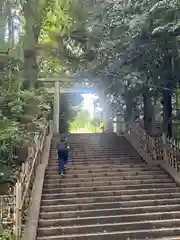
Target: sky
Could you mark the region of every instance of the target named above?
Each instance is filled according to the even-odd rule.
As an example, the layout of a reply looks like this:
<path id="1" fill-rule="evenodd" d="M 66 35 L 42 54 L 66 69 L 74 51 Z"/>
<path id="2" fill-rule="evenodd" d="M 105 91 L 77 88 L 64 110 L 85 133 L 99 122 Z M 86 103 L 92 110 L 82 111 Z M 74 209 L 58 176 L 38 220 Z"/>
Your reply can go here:
<path id="1" fill-rule="evenodd" d="M 84 108 L 88 110 L 92 118 L 94 117 L 94 103 L 93 105 L 94 100 L 98 98 L 97 95 L 91 94 L 82 94 L 82 96 L 84 99 L 83 103 L 84 107 Z"/>

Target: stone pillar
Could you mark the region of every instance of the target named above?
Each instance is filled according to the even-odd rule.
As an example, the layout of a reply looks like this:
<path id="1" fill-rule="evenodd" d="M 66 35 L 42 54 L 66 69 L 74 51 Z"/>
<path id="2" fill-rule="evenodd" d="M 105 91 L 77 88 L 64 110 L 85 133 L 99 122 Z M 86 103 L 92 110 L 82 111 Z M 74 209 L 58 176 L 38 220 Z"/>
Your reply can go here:
<path id="1" fill-rule="evenodd" d="M 113 119 L 113 131 L 114 133 L 118 133 L 118 126 L 117 121 L 117 117 L 116 115 Z"/>
<path id="2" fill-rule="evenodd" d="M 53 131 L 54 133 L 59 134 L 59 128 L 60 112 L 60 85 L 59 81 L 56 80 L 54 84 L 54 97 L 53 112 Z"/>
<path id="3" fill-rule="evenodd" d="M 120 121 L 120 117 L 118 113 L 116 116 L 117 132 L 117 135 L 120 135 L 121 131 Z"/>
<path id="4" fill-rule="evenodd" d="M 108 105 L 105 105 L 104 112 L 104 123 L 105 131 L 108 132 L 113 132 L 113 120 L 111 118 L 111 114 L 110 109 Z"/>
<path id="5" fill-rule="evenodd" d="M 113 120 L 113 128 L 114 132 L 118 133 L 117 134 L 117 135 L 121 135 L 125 133 L 126 131 L 126 123 L 125 125 L 124 117 L 120 114 L 119 113 L 117 114 L 116 115 Z"/>
<path id="6" fill-rule="evenodd" d="M 112 131 L 113 133 L 113 118 L 112 120 L 109 116 L 108 123 L 108 127 L 107 131 L 111 133 Z"/>
<path id="7" fill-rule="evenodd" d="M 105 131 L 107 130 L 108 126 L 108 115 L 106 109 L 104 109 L 103 119 L 104 123 L 104 127 Z"/>
<path id="8" fill-rule="evenodd" d="M 124 134 L 126 131 L 126 124 L 124 118 L 124 116 L 120 114 L 119 116 L 118 114 L 118 122 L 119 130 L 119 134 Z"/>

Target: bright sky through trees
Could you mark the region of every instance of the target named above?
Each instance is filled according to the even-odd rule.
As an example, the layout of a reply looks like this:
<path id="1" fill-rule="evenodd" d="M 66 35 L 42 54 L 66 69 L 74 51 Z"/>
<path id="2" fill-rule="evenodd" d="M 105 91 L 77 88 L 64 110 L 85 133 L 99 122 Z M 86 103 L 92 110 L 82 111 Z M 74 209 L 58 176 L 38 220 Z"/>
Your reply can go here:
<path id="1" fill-rule="evenodd" d="M 99 97 L 94 94 L 82 94 L 83 98 L 84 98 L 83 103 L 84 108 L 88 110 L 92 118 L 94 117 L 94 100 L 98 98 Z"/>

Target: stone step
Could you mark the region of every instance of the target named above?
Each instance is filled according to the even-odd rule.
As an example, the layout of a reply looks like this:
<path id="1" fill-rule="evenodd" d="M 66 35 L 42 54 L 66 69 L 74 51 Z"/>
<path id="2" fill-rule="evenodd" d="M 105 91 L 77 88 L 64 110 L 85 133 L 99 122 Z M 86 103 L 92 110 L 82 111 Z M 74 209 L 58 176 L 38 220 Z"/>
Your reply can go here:
<path id="1" fill-rule="evenodd" d="M 121 151 L 107 150 L 100 151 L 98 150 L 90 149 L 84 150 L 84 148 L 82 152 L 79 151 L 81 150 L 77 150 L 77 152 L 71 152 L 74 150 L 69 150 L 69 155 L 72 157 L 76 157 L 77 154 L 78 157 L 86 155 L 89 156 L 97 156 L 97 155 L 102 157 L 103 156 L 109 155 L 114 156 L 122 157 L 126 157 L 128 156 L 133 158 L 135 157 L 139 157 L 139 155 L 137 154 L 133 154 L 131 150 L 127 149 L 128 150 L 123 150 L 123 155 Z M 57 152 L 56 148 L 55 150 L 51 152 L 51 155 L 53 155 L 57 153 Z M 131 151 L 131 154 L 128 152 Z"/>
<path id="2" fill-rule="evenodd" d="M 64 188 L 57 186 L 56 188 L 56 186 L 52 188 L 45 188 L 44 186 L 43 192 L 44 194 L 63 193 L 74 193 L 85 192 L 89 191 L 87 192 L 99 191 L 97 192 L 104 191 L 123 190 L 136 190 L 134 189 L 141 190 L 151 189 L 162 188 L 172 188 L 177 186 L 177 184 L 175 183 L 164 183 L 162 187 L 162 184 L 140 185 L 120 185 L 95 186 L 95 184 L 91 187 L 82 187 L 70 188 L 64 187 Z"/>
<path id="3" fill-rule="evenodd" d="M 146 229 L 126 231 L 106 232 L 99 232 L 88 234 L 78 234 L 64 235 L 58 234 L 60 235 L 52 235 L 47 237 L 47 236 L 38 237 L 37 240 L 59 240 L 63 239 L 74 240 L 110 240 L 108 239 L 114 240 L 125 239 L 123 240 L 134 239 L 148 239 L 148 238 L 152 240 L 155 238 L 162 237 L 169 237 L 173 240 L 172 236 L 180 236 L 180 227 L 170 227 L 164 228 L 160 227 L 162 228 L 152 229 Z"/>
<path id="4" fill-rule="evenodd" d="M 102 147 L 106 147 L 108 146 L 112 148 L 115 147 L 119 146 L 121 144 L 127 146 L 125 147 L 130 147 L 132 146 L 126 143 L 128 142 L 123 140 L 123 141 L 118 139 L 114 140 L 113 138 L 109 141 L 106 140 L 108 139 L 102 139 L 98 138 L 94 140 L 95 139 L 77 139 L 79 138 L 75 139 L 70 139 L 69 137 L 68 142 L 75 146 L 85 146 L 89 147 L 87 146 Z M 53 140 L 52 138 L 52 147 L 57 145 L 57 142 L 59 142 L 59 140 Z M 103 141 L 100 141 L 101 140 Z"/>
<path id="5" fill-rule="evenodd" d="M 44 185 L 42 195 L 38 229 L 37 234 L 37 240 L 56 240 L 60 239 L 79 240 L 111 240 L 149 239 L 170 240 L 172 236 L 180 236 L 180 188 L 156 162 L 153 166 L 147 165 L 124 137 L 117 137 L 114 135 L 105 135 L 101 134 L 89 135 L 91 134 L 82 135 L 78 134 L 69 137 L 70 143 L 68 170 L 63 178 L 59 175 L 56 146 L 59 135 L 52 143 L 48 166 L 45 174 Z"/>
<path id="6" fill-rule="evenodd" d="M 49 198 L 50 199 L 54 199 L 58 197 L 63 197 L 70 198 L 77 197 L 81 198 L 86 197 L 92 197 L 111 196 L 128 195 L 135 194 L 133 195 L 142 194 L 164 193 L 174 193 L 172 192 L 180 193 L 180 189 L 179 187 L 163 188 L 163 185 L 162 188 L 144 189 L 132 189 L 128 190 L 128 189 L 117 190 L 111 191 L 112 190 L 100 191 L 96 191 L 96 188 L 94 191 L 78 192 L 71 192 L 67 193 L 63 192 L 64 193 L 58 193 L 42 194 L 42 197 L 45 199 Z"/>
<path id="7" fill-rule="evenodd" d="M 86 155 L 89 156 L 97 156 L 95 155 L 104 156 L 108 155 L 115 156 L 122 156 L 120 157 L 126 156 L 124 157 L 129 156 L 133 158 L 139 156 L 136 152 L 132 152 L 132 150 L 130 149 L 126 149 L 125 151 L 125 149 L 117 151 L 111 150 L 110 149 L 104 150 L 87 149 L 76 149 L 73 151 L 74 150 L 70 148 L 69 152 L 70 156 L 77 156 L 75 155 L 79 156 L 77 157 Z M 50 154 L 53 155 L 57 153 L 57 150 L 55 149 L 51 151 Z"/>
<path id="8" fill-rule="evenodd" d="M 94 179 L 94 181 L 99 180 L 104 181 L 105 179 L 109 179 L 116 180 L 114 179 L 125 180 L 132 180 L 137 179 L 135 180 L 152 179 L 164 179 L 168 177 L 167 174 L 161 173 L 155 174 L 155 172 L 151 172 L 151 176 L 149 172 L 145 173 L 144 171 L 141 175 L 139 172 L 136 174 L 130 173 L 126 174 L 121 172 L 120 171 L 118 176 L 118 172 L 116 175 L 112 173 L 97 174 L 93 173 L 95 174 L 83 175 L 82 174 L 66 175 L 64 177 L 64 181 L 68 182 L 69 181 L 73 182 L 74 181 L 78 182 L 78 181 L 82 182 L 86 181 L 91 181 L 91 179 Z M 59 179 L 61 177 L 60 174 L 55 174 L 57 175 L 45 175 L 45 180 Z"/>
<path id="9" fill-rule="evenodd" d="M 134 195 L 132 194 L 126 195 L 112 196 L 94 197 L 85 197 L 81 198 L 76 197 L 72 198 L 58 198 L 58 197 L 53 199 L 47 198 L 42 197 L 42 204 L 46 205 L 47 204 L 51 205 L 54 204 L 65 204 L 84 203 L 102 202 L 109 201 L 121 201 L 130 200 L 128 201 L 137 200 L 158 199 L 169 198 L 167 199 L 174 198 L 180 198 L 180 193 L 155 193 L 153 194 L 138 194 Z"/>
<path id="10" fill-rule="evenodd" d="M 56 204 L 52 205 L 43 205 L 42 203 L 41 208 L 42 212 L 49 212 L 66 211 L 89 210 L 107 208 L 133 207 L 138 206 L 136 207 L 143 206 L 149 206 L 168 205 L 179 204 L 180 200 L 180 198 L 172 198 L 170 199 L 166 199 L 146 200 L 142 200 L 122 201 L 110 202 L 90 203 L 76 204 L 78 203 L 72 204 L 68 204 L 60 205 Z"/>
<path id="11" fill-rule="evenodd" d="M 130 167 L 126 166 L 119 166 L 115 167 L 111 165 L 106 167 L 100 167 L 100 165 L 96 167 L 95 166 L 87 165 L 81 165 L 81 167 L 77 167 L 77 166 L 72 164 L 70 163 L 72 162 L 68 163 L 68 173 L 73 173 L 71 174 L 78 172 L 82 173 L 93 172 L 111 171 L 126 171 L 132 171 L 137 170 L 144 171 L 141 169 L 144 169 L 148 167 L 146 166 L 134 166 Z M 51 172 L 53 173 L 54 172 L 58 171 L 59 169 L 58 163 L 55 164 L 57 165 L 52 166 L 48 166 L 48 169 L 46 169 L 46 173 Z M 150 169 L 147 170 L 150 171 L 154 170 L 164 172 L 160 167 L 156 166 L 148 168 Z M 121 170 L 118 170 L 119 169 Z"/>
<path id="12" fill-rule="evenodd" d="M 126 157 L 128 156 L 134 158 L 140 156 L 136 153 L 137 154 L 131 153 L 133 152 L 129 149 L 125 150 L 124 148 L 122 153 L 122 150 L 117 151 L 106 149 L 108 150 L 104 150 L 101 152 L 102 151 L 92 150 L 94 149 L 87 151 L 89 150 L 81 149 L 76 149 L 76 151 L 72 152 L 74 151 L 70 149 L 69 152 L 70 156 L 74 156 L 75 158 L 76 154 L 78 157 L 86 155 L 87 156 L 94 156 L 98 155 L 102 157 L 103 156 L 107 156 L 105 155 L 111 156 Z M 50 155 L 54 155 L 57 154 L 57 150 L 55 149 L 50 152 Z"/>
<path id="13" fill-rule="evenodd" d="M 38 230 L 38 234 L 39 236 L 44 235 L 48 236 L 62 234 L 62 235 L 69 234 L 84 234 L 93 233 L 98 232 L 96 233 L 103 232 L 116 232 L 120 230 L 123 231 L 129 231 L 145 229 L 148 230 L 163 228 L 179 227 L 180 229 L 180 219 L 172 219 L 168 220 L 150 220 L 145 222 L 143 221 L 129 222 L 125 222 L 106 224 L 83 225 L 74 226 L 54 227 L 52 226 L 44 228 L 39 228 Z"/>
<path id="14" fill-rule="evenodd" d="M 75 226 L 83 225 L 87 225 L 111 223 L 117 223 L 138 221 L 157 220 L 166 220 L 171 219 L 180 218 L 180 211 L 169 211 L 167 212 L 144 213 L 133 214 L 115 215 L 108 215 L 105 219 L 104 216 L 87 217 L 65 218 L 45 219 L 45 220 L 40 218 L 39 223 L 39 227 L 59 226 L 64 226 L 64 227 L 68 226 L 72 226 L 77 225 Z"/>
<path id="15" fill-rule="evenodd" d="M 79 178 L 75 177 L 67 178 L 67 176 L 66 176 L 63 178 L 61 178 L 61 176 L 55 175 L 54 177 L 48 176 L 50 177 L 45 177 L 44 183 L 48 183 L 62 181 L 68 183 L 66 184 L 76 182 L 76 184 L 81 183 L 91 182 L 95 182 L 114 181 L 121 181 L 123 180 L 129 182 L 137 181 L 152 180 L 152 181 L 157 180 L 162 180 L 168 178 L 167 175 L 157 175 L 159 176 L 153 175 L 155 176 L 147 175 L 126 176 L 121 176 L 123 175 L 117 176 L 97 176 L 93 176 L 86 178 Z"/>
<path id="16" fill-rule="evenodd" d="M 89 187 L 100 186 L 119 185 L 130 186 L 137 186 L 138 188 L 138 185 L 147 186 L 151 185 L 158 186 L 158 183 L 161 187 L 163 183 L 163 185 L 165 185 L 173 183 L 174 185 L 174 181 L 170 178 L 166 179 L 154 179 L 136 180 L 125 180 L 113 181 L 109 181 L 107 180 L 103 182 L 99 181 L 92 181 L 76 183 L 76 182 L 69 183 L 65 183 L 63 179 L 54 180 L 50 180 L 44 181 L 44 189 L 55 188 L 53 187 L 71 188 Z"/>
<path id="17" fill-rule="evenodd" d="M 83 170 L 84 168 L 87 169 L 91 168 L 96 169 L 102 169 L 100 168 L 106 169 L 110 167 L 113 168 L 147 168 L 148 166 L 147 164 L 142 162 L 143 161 L 138 161 L 134 162 L 134 163 L 130 161 L 122 162 L 118 159 L 119 163 L 113 164 L 113 165 L 107 161 L 101 162 L 96 161 L 95 163 L 87 163 L 86 161 L 86 165 L 79 165 L 76 167 L 71 159 L 69 159 L 68 164 L 69 162 L 69 167 L 73 169 L 73 168 L 81 170 L 81 169 Z M 58 163 L 58 159 L 56 158 L 53 162 L 49 162 L 48 167 L 57 167 Z M 149 166 L 150 167 L 157 167 L 161 169 L 161 167 L 157 165 Z"/>
<path id="18" fill-rule="evenodd" d="M 162 176 L 167 177 L 167 174 L 161 170 L 155 170 L 142 169 L 134 168 L 133 170 L 129 171 L 126 169 L 116 169 L 100 171 L 95 171 L 95 172 L 91 170 L 84 172 L 80 171 L 79 173 L 78 170 L 74 171 L 71 171 L 67 170 L 65 177 L 66 179 L 70 177 L 79 178 L 85 178 L 83 177 L 89 178 L 99 176 L 97 177 L 104 176 L 113 176 L 117 175 L 124 176 L 138 176 L 138 175 L 142 176 L 146 175 L 157 176 Z M 54 178 L 58 178 L 59 174 L 59 171 L 54 171 L 52 172 L 46 171 L 45 178 L 49 178 L 50 177 Z"/>
<path id="19" fill-rule="evenodd" d="M 109 172 L 138 172 L 136 171 L 142 172 L 142 171 L 146 172 L 153 171 L 165 173 L 165 172 L 158 167 L 154 166 L 155 167 L 148 168 L 147 166 L 141 167 L 135 167 L 135 166 L 131 168 L 125 167 L 116 167 L 110 166 L 106 168 L 93 168 L 91 167 L 87 168 L 87 167 L 83 169 L 79 169 L 75 167 L 72 168 L 70 164 L 70 167 L 68 164 L 68 172 L 66 173 L 71 174 L 78 173 L 82 174 L 95 173 L 99 173 L 97 174 L 104 172 L 102 173 Z M 57 174 L 59 172 L 58 163 L 56 169 L 49 166 L 47 170 L 46 169 L 46 174 Z"/>
<path id="20" fill-rule="evenodd" d="M 138 155 L 133 154 L 133 155 L 128 154 L 128 153 L 123 155 L 115 154 L 117 155 L 107 154 L 109 155 L 105 154 L 100 154 L 99 156 L 96 154 L 93 155 L 92 153 L 87 155 L 83 154 L 81 155 L 76 155 L 78 154 L 71 155 L 69 151 L 69 154 L 70 158 L 71 158 L 78 161 L 80 159 L 81 159 L 85 158 L 90 160 L 93 159 L 97 158 L 101 160 L 102 159 L 120 159 L 124 160 L 122 159 L 128 160 L 126 159 L 137 160 L 142 160 L 140 156 Z M 50 156 L 50 160 L 56 158 L 57 156 L 57 152 L 54 152 L 54 154 L 51 153 Z"/>
<path id="21" fill-rule="evenodd" d="M 127 144 L 123 144 L 117 148 L 115 145 L 115 147 L 111 146 L 100 146 L 99 144 L 98 148 L 96 145 L 86 145 L 82 144 L 74 145 L 74 144 L 69 142 L 70 148 L 70 150 L 69 151 L 73 153 L 76 152 L 78 152 L 78 154 L 82 154 L 83 153 L 78 151 L 80 150 L 84 150 L 82 151 L 85 152 L 85 153 L 89 151 L 90 152 L 101 152 L 103 154 L 105 152 L 110 153 L 108 152 L 112 152 L 122 154 L 122 155 L 130 150 L 131 150 L 130 154 L 132 154 L 132 152 L 136 152 L 137 151 L 130 146 L 125 145 Z M 53 145 L 50 152 L 55 152 L 56 150 L 56 144 L 54 147 Z"/>
<path id="22" fill-rule="evenodd" d="M 150 175 L 161 176 L 167 176 L 167 175 L 163 170 L 159 169 L 153 169 L 143 168 L 145 169 L 139 168 L 134 168 L 127 170 L 129 169 L 124 168 L 120 168 L 118 169 L 105 169 L 97 171 L 94 171 L 90 169 L 89 170 L 84 172 L 82 171 L 78 172 L 78 170 L 74 171 L 71 171 L 67 170 L 65 177 L 67 178 L 72 177 L 70 178 L 75 178 L 79 177 L 88 178 L 94 176 L 100 177 L 103 176 L 116 176 L 114 175 L 121 176 L 132 176 L 130 175 L 134 176 L 143 175 L 141 176 L 147 175 L 152 176 Z M 46 171 L 46 177 L 50 176 L 49 175 L 53 178 L 55 177 L 55 178 L 59 176 L 60 177 L 58 172 L 54 172 L 54 174 L 51 172 Z"/>
<path id="23" fill-rule="evenodd" d="M 61 217 L 63 218 L 82 217 L 89 217 L 100 216 L 100 215 L 105 217 L 109 215 L 118 215 L 144 213 L 151 212 L 159 212 L 176 211 L 180 211 L 180 204 L 170 204 L 172 205 L 167 205 L 149 206 L 131 207 L 127 207 L 104 209 L 85 210 L 69 211 L 46 212 L 41 212 L 40 214 L 40 218 L 47 219 L 57 218 Z"/>
<path id="24" fill-rule="evenodd" d="M 122 154 L 110 152 L 106 153 L 107 152 L 102 153 L 94 152 L 93 151 L 84 153 L 84 152 L 80 154 L 76 153 L 78 154 L 71 154 L 70 150 L 69 153 L 70 157 L 75 159 L 78 158 L 76 159 L 81 158 L 85 157 L 83 156 L 90 158 L 90 159 L 94 157 L 101 157 L 99 158 L 106 157 L 110 157 L 114 158 L 112 157 L 127 158 L 131 158 L 133 159 L 140 158 L 140 156 L 135 154 L 130 155 L 127 150 L 127 153 Z M 57 151 L 53 151 L 55 152 L 51 152 L 50 157 L 52 157 L 52 158 L 57 155 Z"/>
<path id="25" fill-rule="evenodd" d="M 74 152 L 76 152 L 80 149 L 86 151 L 102 151 L 100 152 L 107 151 L 112 151 L 117 152 L 123 154 L 123 149 L 124 151 L 131 150 L 132 152 L 136 152 L 136 151 L 132 146 L 125 144 L 127 143 L 122 143 L 121 146 L 119 144 L 113 145 L 114 143 L 110 145 L 111 144 L 106 144 L 102 143 L 98 145 L 99 144 L 91 144 L 83 143 L 75 144 L 71 142 L 69 142 L 70 148 L 71 146 L 70 151 L 74 150 Z M 55 151 L 56 149 L 56 145 L 53 145 L 51 151 Z"/>
<path id="26" fill-rule="evenodd" d="M 70 145 L 69 152 L 70 154 L 75 155 L 77 153 L 78 155 L 87 154 L 93 154 L 91 155 L 98 153 L 96 154 L 100 153 L 101 155 L 106 154 L 114 154 L 125 155 L 129 153 L 129 155 L 134 156 L 134 155 L 138 155 L 136 151 L 134 149 L 130 148 L 125 148 L 125 146 L 117 149 L 115 148 L 107 148 L 109 147 L 103 148 L 98 148 L 83 146 L 84 147 L 78 146 L 73 146 L 72 144 L 68 144 Z M 55 148 L 54 148 L 49 152 L 54 153 L 58 150 Z"/>
<path id="27" fill-rule="evenodd" d="M 107 165 L 102 167 L 100 163 L 95 165 L 94 164 L 90 164 L 86 163 L 84 166 L 83 164 L 81 165 L 76 167 L 71 160 L 69 161 L 68 162 L 68 170 L 71 171 L 84 171 L 86 172 L 93 171 L 97 172 L 106 171 L 112 170 L 117 171 L 120 169 L 128 171 L 135 170 L 145 170 L 143 171 L 155 170 L 164 172 L 161 167 L 160 167 L 156 165 L 148 166 L 149 165 L 135 164 L 130 166 L 122 164 L 112 164 L 114 165 L 107 163 Z M 51 166 L 52 165 L 48 165 L 48 169 L 46 170 L 57 170 L 58 168 L 58 161 L 56 158 L 56 162 Z"/>
<path id="28" fill-rule="evenodd" d="M 142 168 L 147 167 L 147 164 L 142 162 L 138 164 L 137 163 L 135 164 L 131 164 L 125 163 L 127 164 L 121 164 L 121 163 L 114 165 L 116 164 L 112 165 L 107 163 L 102 164 L 100 163 L 101 164 L 95 163 L 97 164 L 80 165 L 77 167 L 73 165 L 75 164 L 71 164 L 71 161 L 70 161 L 68 166 L 68 170 L 72 169 L 72 170 L 74 169 L 78 169 L 80 171 L 86 169 L 84 170 L 95 169 L 99 169 L 116 168 L 129 168 L 127 169 L 132 168 L 130 169 L 137 168 Z M 56 162 L 51 166 L 50 162 L 48 165 L 48 170 L 49 168 L 54 169 L 56 170 L 58 167 L 58 162 L 56 159 Z M 156 166 L 153 167 L 161 168 L 158 165 Z"/>
<path id="29" fill-rule="evenodd" d="M 111 150 L 101 150 L 103 151 L 92 149 L 83 150 L 85 149 L 76 149 L 76 152 L 70 149 L 69 151 L 69 155 L 72 157 L 75 157 L 77 154 L 78 158 L 80 156 L 88 155 L 86 156 L 97 156 L 95 155 L 104 156 L 108 155 L 113 156 L 126 157 L 128 156 L 134 158 L 134 157 L 138 157 L 139 155 L 136 153 L 132 153 L 132 150 L 129 149 L 125 150 L 123 148 L 123 152 L 122 154 L 122 150 L 117 151 Z M 57 153 L 57 152 L 56 148 L 54 151 L 51 151 L 51 155 L 53 155 Z"/>
<path id="30" fill-rule="evenodd" d="M 71 148 L 70 149 L 70 150 L 72 153 L 77 152 L 80 154 L 82 153 L 78 151 L 81 150 L 82 150 L 86 152 L 90 151 L 91 152 L 95 151 L 100 152 L 103 154 L 105 152 L 110 153 L 108 152 L 113 152 L 121 154 L 125 154 L 123 153 L 126 152 L 130 150 L 134 152 L 137 152 L 132 147 L 125 145 L 127 144 L 122 144 L 122 146 L 118 146 L 118 148 L 116 147 L 111 146 L 107 147 L 109 146 L 104 146 L 104 147 L 99 145 L 99 146 L 94 145 L 94 146 L 89 145 L 85 145 L 81 144 L 75 145 L 74 144 L 69 142 Z M 54 147 L 52 146 L 51 152 L 55 152 L 56 150 L 56 144 Z M 130 154 L 132 153 L 131 151 Z"/>
<path id="31" fill-rule="evenodd" d="M 85 144 L 83 143 L 75 144 L 69 141 L 70 148 L 70 152 L 71 151 L 77 152 L 80 148 L 80 150 L 88 151 L 101 151 L 99 152 L 108 151 L 112 151 L 117 152 L 123 154 L 123 151 L 132 150 L 130 151 L 136 152 L 134 148 L 133 150 L 133 147 L 128 145 L 127 147 L 126 143 L 122 143 L 121 146 L 114 145 L 103 144 L 103 143 L 98 145 L 98 147 L 96 143 L 94 144 Z M 56 151 L 56 144 L 53 144 L 52 147 L 51 152 Z"/>
<path id="32" fill-rule="evenodd" d="M 138 185 L 133 183 L 129 184 L 128 183 L 124 184 L 122 184 L 117 181 L 118 182 L 107 182 L 99 184 L 95 183 L 97 182 L 87 185 L 83 186 L 76 184 L 74 186 L 64 185 L 56 183 L 52 184 L 44 184 L 44 190 L 60 189 L 64 191 L 76 192 L 77 191 L 85 191 L 85 189 L 92 189 L 95 187 L 99 190 L 110 188 L 111 189 L 117 188 L 122 189 L 143 189 L 147 188 L 145 189 L 156 187 L 154 188 L 161 187 L 162 187 L 162 183 L 148 183 L 144 184 L 140 183 Z M 177 183 L 171 182 L 165 182 L 163 183 L 163 187 L 174 187 L 178 186 Z"/>
<path id="33" fill-rule="evenodd" d="M 76 145 L 82 144 L 90 146 L 96 144 L 94 145 L 99 146 L 102 141 L 104 145 L 103 145 L 104 147 L 106 143 L 108 143 L 112 146 L 114 146 L 114 144 L 119 143 L 128 145 L 127 144 L 127 140 L 123 138 L 124 139 L 120 139 L 119 137 L 115 139 L 114 137 L 116 136 L 111 137 L 111 140 L 109 136 L 107 136 L 103 138 L 101 137 L 103 136 L 97 136 L 99 137 L 93 136 L 93 138 L 77 138 L 79 137 L 74 138 L 68 137 L 68 141 L 73 144 Z M 52 139 L 52 144 L 56 145 L 57 141 L 58 140 L 61 138 L 55 138 L 57 139 Z"/>
<path id="34" fill-rule="evenodd" d="M 165 237 L 159 237 L 161 238 L 157 237 L 159 238 L 153 238 L 153 240 L 179 240 L 180 238 L 180 237 L 176 236 L 170 236 L 172 237 L 167 237 L 163 238 Z"/>
<path id="35" fill-rule="evenodd" d="M 139 159 L 141 158 L 137 155 L 138 156 L 132 155 L 132 156 L 128 154 L 128 153 L 124 155 L 114 154 L 108 153 L 110 154 L 95 154 L 89 153 L 91 154 L 80 154 L 80 155 L 78 154 L 74 156 L 70 156 L 70 158 L 78 161 L 79 159 L 83 159 L 85 158 L 90 160 L 92 159 L 96 159 L 96 161 L 98 157 L 98 160 L 107 158 L 110 159 L 118 158 L 119 159 Z M 56 158 L 57 154 L 57 153 L 56 151 L 53 155 L 51 152 L 50 159 L 50 160 L 54 158 Z"/>
<path id="36" fill-rule="evenodd" d="M 95 160 L 97 161 L 90 162 L 89 160 L 83 159 L 83 160 L 78 162 L 74 161 L 73 162 L 70 158 L 68 164 L 68 165 L 72 167 L 80 168 L 83 167 L 87 167 L 91 165 L 94 166 L 92 165 L 98 164 L 100 165 L 106 163 L 107 165 L 111 165 L 128 164 L 135 164 L 133 165 L 137 164 L 137 165 L 142 163 L 142 161 L 136 161 L 138 160 L 134 161 L 130 160 L 123 161 L 118 159 L 116 160 L 110 160 L 104 161 L 106 160 L 99 161 Z M 58 165 L 58 159 L 56 158 L 53 162 L 51 161 L 49 162 L 48 167 L 57 167 Z"/>
<path id="37" fill-rule="evenodd" d="M 95 157 L 84 157 L 76 159 L 74 158 L 69 158 L 69 162 L 80 164 L 84 163 L 93 164 L 105 164 L 103 163 L 112 164 L 121 164 L 125 163 L 134 164 L 142 163 L 142 160 L 139 158 L 135 158 L 133 159 L 128 157 L 124 158 L 117 157 L 112 158 L 105 156 L 101 157 L 97 157 L 97 156 Z M 57 163 L 57 155 L 55 156 L 49 160 L 49 163 L 52 164 Z"/>
<path id="38" fill-rule="evenodd" d="M 138 155 L 137 151 L 132 148 L 127 148 L 124 146 L 123 146 L 119 148 L 118 146 L 118 151 L 116 148 L 112 148 L 108 147 L 102 148 L 89 147 L 85 146 L 84 147 L 78 146 L 80 147 L 74 146 L 71 144 L 69 149 L 69 153 L 73 155 L 75 155 L 77 153 L 78 155 L 90 153 L 91 154 L 97 153 L 106 154 L 117 154 L 124 155 L 129 154 L 131 156 Z M 54 148 L 49 152 L 54 153 L 58 150 L 55 148 Z"/>
<path id="39" fill-rule="evenodd" d="M 114 165 L 126 163 L 133 164 L 133 163 L 135 164 L 142 163 L 142 160 L 139 158 L 135 158 L 133 159 L 128 157 L 126 158 L 119 158 L 121 157 L 111 158 L 106 156 L 100 157 L 97 156 L 93 157 L 88 157 L 84 156 L 81 158 L 76 159 L 74 158 L 69 158 L 69 162 L 73 164 L 75 164 L 76 162 L 77 165 L 82 164 L 105 164 L 103 163 L 110 164 L 116 164 Z M 57 158 L 57 155 L 55 156 L 49 160 L 49 164 L 52 165 L 57 164 L 58 156 Z"/>

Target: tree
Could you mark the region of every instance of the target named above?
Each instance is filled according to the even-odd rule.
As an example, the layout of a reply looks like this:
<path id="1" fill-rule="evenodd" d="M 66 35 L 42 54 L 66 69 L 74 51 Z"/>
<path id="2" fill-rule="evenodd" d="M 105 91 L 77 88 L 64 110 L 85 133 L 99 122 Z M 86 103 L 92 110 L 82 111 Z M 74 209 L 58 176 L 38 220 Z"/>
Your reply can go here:
<path id="1" fill-rule="evenodd" d="M 95 85 L 103 87 L 107 96 L 111 96 L 109 100 L 121 94 L 125 97 L 124 100 L 126 104 L 126 114 L 132 115 L 132 112 L 137 112 L 135 108 L 137 101 L 143 101 L 144 105 L 145 125 L 148 132 L 152 131 L 151 126 L 153 121 L 152 117 L 152 103 L 158 99 L 163 98 L 164 112 L 164 131 L 171 136 L 172 120 L 172 92 L 177 87 L 179 75 L 178 66 L 179 66 L 178 49 L 179 21 L 177 16 L 180 8 L 179 1 L 157 1 L 153 0 L 151 1 L 130 1 L 119 4 L 118 2 L 110 1 L 97 1 L 91 7 L 89 11 L 90 14 L 82 15 L 81 24 L 77 24 L 76 32 L 70 34 L 72 41 L 77 41 L 81 47 L 82 53 L 79 68 L 101 79 L 100 83 L 95 81 Z M 75 36 L 83 32 L 81 40 Z M 85 1 L 84 6 L 88 3 L 92 1 Z M 132 92 L 134 97 L 130 104 L 130 101 L 132 97 Z M 137 93 L 140 95 L 137 99 Z"/>
<path id="2" fill-rule="evenodd" d="M 78 131 L 76 130 L 80 129 L 83 129 L 87 127 L 91 124 L 91 118 L 90 114 L 88 110 L 82 108 L 82 106 L 78 106 L 76 110 L 77 112 L 77 114 L 74 120 L 73 122 L 72 120 L 71 126 L 71 130 L 75 131 L 74 130 Z"/>

